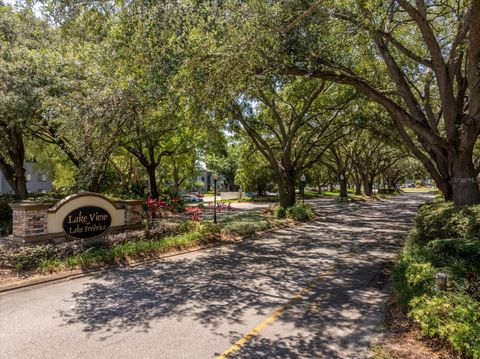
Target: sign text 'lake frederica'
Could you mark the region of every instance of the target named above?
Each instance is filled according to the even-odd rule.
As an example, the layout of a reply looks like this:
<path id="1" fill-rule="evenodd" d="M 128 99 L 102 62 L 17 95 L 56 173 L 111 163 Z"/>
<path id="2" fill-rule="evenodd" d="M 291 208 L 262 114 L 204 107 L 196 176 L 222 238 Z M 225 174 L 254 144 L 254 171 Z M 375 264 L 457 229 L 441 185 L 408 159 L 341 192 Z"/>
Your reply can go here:
<path id="1" fill-rule="evenodd" d="M 78 208 L 70 212 L 63 220 L 63 229 L 68 236 L 78 239 L 85 239 L 99 236 L 105 233 L 110 227 L 112 219 L 110 214 L 104 209 L 99 207 L 90 206 Z"/>

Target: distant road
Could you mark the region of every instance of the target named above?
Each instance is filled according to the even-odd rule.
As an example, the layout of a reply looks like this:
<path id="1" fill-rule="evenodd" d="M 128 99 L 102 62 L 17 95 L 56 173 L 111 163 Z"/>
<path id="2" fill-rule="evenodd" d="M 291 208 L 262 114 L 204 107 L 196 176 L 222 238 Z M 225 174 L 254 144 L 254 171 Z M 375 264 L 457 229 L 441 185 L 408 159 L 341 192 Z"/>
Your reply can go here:
<path id="1" fill-rule="evenodd" d="M 312 200 L 319 214 L 316 220 L 296 227 L 268 233 L 256 239 L 160 260 L 151 264 L 111 271 L 82 278 L 0 294 L 0 358 L 11 359 L 59 358 L 63 359 L 80 358 L 186 358 L 190 359 L 223 357 L 237 358 L 366 358 L 369 346 L 375 340 L 385 298 L 385 272 L 391 265 L 395 254 L 411 226 L 413 218 L 419 204 L 430 198 L 427 194 L 413 193 L 378 202 L 337 204 L 333 198 Z"/>

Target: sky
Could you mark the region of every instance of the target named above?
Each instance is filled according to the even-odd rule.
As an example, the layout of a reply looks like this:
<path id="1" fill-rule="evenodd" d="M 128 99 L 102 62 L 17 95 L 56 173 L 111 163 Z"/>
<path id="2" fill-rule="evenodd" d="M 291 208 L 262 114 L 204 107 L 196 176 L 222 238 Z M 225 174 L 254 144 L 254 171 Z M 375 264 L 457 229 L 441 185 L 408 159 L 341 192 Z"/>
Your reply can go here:
<path id="1" fill-rule="evenodd" d="M 14 4 L 18 2 L 21 0 L 4 0 L 2 1 L 6 4 L 12 5 L 16 5 Z M 40 14 L 39 10 L 40 6 L 40 4 L 38 3 L 34 5 L 34 11 L 37 16 L 41 15 Z"/>

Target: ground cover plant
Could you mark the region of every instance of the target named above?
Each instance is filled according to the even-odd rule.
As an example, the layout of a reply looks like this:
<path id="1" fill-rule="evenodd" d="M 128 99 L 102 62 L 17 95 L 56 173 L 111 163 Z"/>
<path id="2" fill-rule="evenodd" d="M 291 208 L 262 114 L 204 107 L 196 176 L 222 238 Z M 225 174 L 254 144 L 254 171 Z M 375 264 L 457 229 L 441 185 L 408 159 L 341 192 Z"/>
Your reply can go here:
<path id="1" fill-rule="evenodd" d="M 409 315 L 420 324 L 423 334 L 429 337 L 439 337 L 449 342 L 454 349 L 472 358 L 480 358 L 480 206 L 456 206 L 449 202 L 435 202 L 421 207 L 416 218 L 416 225 L 400 255 L 394 270 L 394 291 L 399 305 L 408 311 Z M 447 275 L 446 290 L 437 289 L 435 276 L 440 272 Z"/>
<path id="2" fill-rule="evenodd" d="M 298 204 L 293 206 L 286 209 L 285 214 L 287 218 L 297 221 L 306 221 L 315 217 L 315 213 L 311 205 L 309 204 Z"/>

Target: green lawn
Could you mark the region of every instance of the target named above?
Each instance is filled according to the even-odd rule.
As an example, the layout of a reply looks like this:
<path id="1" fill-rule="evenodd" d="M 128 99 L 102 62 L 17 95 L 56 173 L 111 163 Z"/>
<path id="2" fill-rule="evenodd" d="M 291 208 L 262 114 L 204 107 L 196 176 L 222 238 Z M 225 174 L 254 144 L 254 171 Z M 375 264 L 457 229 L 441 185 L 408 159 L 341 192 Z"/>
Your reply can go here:
<path id="1" fill-rule="evenodd" d="M 326 196 L 339 196 L 340 192 L 340 190 L 336 190 L 332 191 L 323 191 L 321 194 L 321 195 Z M 350 195 L 355 193 L 355 190 L 353 189 L 347 189 L 347 193 Z"/>
<path id="2" fill-rule="evenodd" d="M 414 188 L 403 188 L 401 189 L 402 191 L 407 193 L 411 192 L 415 193 L 428 192 L 436 192 L 440 193 L 438 189 L 437 188 L 425 187 L 416 187 Z"/>
<path id="3" fill-rule="evenodd" d="M 240 236 L 250 235 L 260 231 L 281 226 L 288 222 L 286 219 L 278 219 L 272 216 L 266 216 L 258 212 L 243 212 L 235 214 L 221 217 L 219 221 L 222 233 L 231 235 Z"/>

